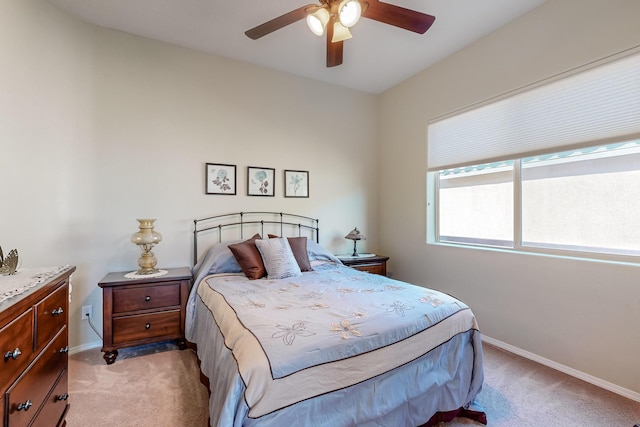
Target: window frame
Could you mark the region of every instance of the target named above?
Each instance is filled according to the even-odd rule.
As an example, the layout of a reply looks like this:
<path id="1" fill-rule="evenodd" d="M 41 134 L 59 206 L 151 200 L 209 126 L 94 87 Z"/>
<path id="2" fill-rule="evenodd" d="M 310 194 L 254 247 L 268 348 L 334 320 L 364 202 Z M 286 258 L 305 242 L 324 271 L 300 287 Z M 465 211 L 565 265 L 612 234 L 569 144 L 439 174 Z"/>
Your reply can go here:
<path id="1" fill-rule="evenodd" d="M 477 250 L 486 250 L 502 252 L 587 260 L 602 262 L 640 265 L 640 255 L 629 255 L 625 254 L 572 249 L 568 247 L 564 248 L 556 248 L 545 246 L 524 245 L 522 241 L 522 224 L 523 220 L 522 213 L 522 175 L 521 170 L 523 158 L 509 159 L 514 161 L 512 174 L 513 184 L 513 247 L 499 246 L 484 243 L 445 241 L 441 241 L 440 230 L 440 211 L 439 207 L 440 183 L 438 170 L 427 172 L 427 245 L 456 247 Z"/>

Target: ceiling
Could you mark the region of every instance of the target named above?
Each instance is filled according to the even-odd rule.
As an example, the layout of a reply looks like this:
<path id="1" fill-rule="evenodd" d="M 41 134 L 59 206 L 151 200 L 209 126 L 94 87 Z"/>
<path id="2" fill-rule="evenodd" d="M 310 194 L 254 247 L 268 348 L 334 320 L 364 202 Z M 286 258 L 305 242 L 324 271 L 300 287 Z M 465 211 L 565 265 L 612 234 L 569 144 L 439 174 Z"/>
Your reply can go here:
<path id="1" fill-rule="evenodd" d="M 325 68 L 325 39 L 314 35 L 307 27 L 304 19 L 257 40 L 251 40 L 243 32 L 249 29 L 315 0 L 47 0 L 82 20 L 102 26 L 193 49 L 375 94 L 381 93 L 540 5 L 545 0 L 389 0 L 385 2 L 436 16 L 435 23 L 425 34 L 421 35 L 363 18 L 352 29 L 353 38 L 344 42 L 344 63 L 337 67 Z"/>

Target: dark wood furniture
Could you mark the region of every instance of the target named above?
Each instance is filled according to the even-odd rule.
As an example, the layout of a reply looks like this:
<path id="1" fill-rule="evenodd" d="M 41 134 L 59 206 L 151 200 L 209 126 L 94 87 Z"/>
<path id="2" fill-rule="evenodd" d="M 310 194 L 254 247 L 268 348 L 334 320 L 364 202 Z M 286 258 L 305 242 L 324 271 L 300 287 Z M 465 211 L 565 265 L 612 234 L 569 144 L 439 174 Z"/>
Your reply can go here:
<path id="1" fill-rule="evenodd" d="M 68 325 L 69 279 L 76 267 L 68 267 L 43 281 L 32 288 L 0 304 L 0 349 L 2 353 L 0 361 L 0 403 L 1 425 L 5 427 L 47 427 L 54 426 L 61 427 L 66 425 L 65 418 L 69 408 L 68 397 Z M 16 273 L 25 275 L 31 274 L 29 268 Z"/>
<path id="2" fill-rule="evenodd" d="M 360 257 L 342 256 L 337 256 L 344 265 L 360 270 L 368 272 L 373 274 L 377 274 L 385 276 L 387 275 L 387 269 L 386 264 L 389 258 L 389 257 L 376 255 L 374 256 L 364 256 Z"/>
<path id="3" fill-rule="evenodd" d="M 103 356 L 107 364 L 115 363 L 118 353 L 118 349 L 145 344 L 175 339 L 180 350 L 186 348 L 185 334 L 184 329 L 186 304 L 192 279 L 191 270 L 187 267 L 169 269 L 167 274 L 159 277 L 127 279 L 124 272 L 115 272 L 107 274 L 98 284 L 103 290 Z"/>

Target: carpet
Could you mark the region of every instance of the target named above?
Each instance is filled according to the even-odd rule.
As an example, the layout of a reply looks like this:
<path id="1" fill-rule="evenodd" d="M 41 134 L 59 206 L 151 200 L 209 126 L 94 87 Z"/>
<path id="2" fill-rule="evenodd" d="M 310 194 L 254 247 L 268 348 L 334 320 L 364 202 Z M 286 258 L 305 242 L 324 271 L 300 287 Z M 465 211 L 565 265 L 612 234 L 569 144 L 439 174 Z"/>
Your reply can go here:
<path id="1" fill-rule="evenodd" d="M 112 427 L 116 426 L 193 427 L 206 427 L 208 417 L 208 394 L 206 388 L 199 382 L 199 371 L 195 354 L 190 350 L 179 351 L 173 344 L 164 343 L 121 350 L 114 364 L 110 365 L 106 364 L 98 348 L 71 355 L 69 359 L 69 380 L 70 408 L 67 418 L 67 427 Z"/>
<path id="2" fill-rule="evenodd" d="M 199 383 L 199 372 L 195 355 L 191 350 L 178 351 L 170 342 L 121 350 L 115 364 L 106 365 L 98 348 L 69 356 L 69 385 L 71 406 L 67 419 L 68 427 L 152 426 L 157 427 L 205 427 L 208 415 L 207 389 Z M 485 383 L 478 399 L 485 408 L 489 427 L 631 427 L 640 422 L 640 403 L 636 402 L 485 343 L 484 348 Z M 456 418 L 451 423 L 437 425 L 441 427 L 465 427 L 482 425 L 463 418 Z"/>

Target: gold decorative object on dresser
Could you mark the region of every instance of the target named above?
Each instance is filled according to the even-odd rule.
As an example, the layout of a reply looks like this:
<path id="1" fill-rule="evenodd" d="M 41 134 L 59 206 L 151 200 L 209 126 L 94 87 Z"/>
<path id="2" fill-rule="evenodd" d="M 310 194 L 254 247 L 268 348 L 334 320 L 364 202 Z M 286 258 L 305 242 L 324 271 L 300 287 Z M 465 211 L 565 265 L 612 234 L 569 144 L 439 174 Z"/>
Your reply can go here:
<path id="1" fill-rule="evenodd" d="M 107 274 L 98 284 L 103 290 L 103 356 L 107 364 L 115 363 L 119 349 L 139 345 L 174 339 L 180 349 L 186 348 L 184 327 L 187 301 L 192 277 L 189 267 L 162 270 L 156 275 L 145 276 L 124 272 L 115 272 Z"/>
<path id="2" fill-rule="evenodd" d="M 66 425 L 65 418 L 69 408 L 68 396 L 68 314 L 70 277 L 76 268 L 67 266 L 20 270 L 14 275 L 0 277 L 0 349 L 2 358 L 0 372 L 0 410 L 3 427 L 61 427 Z"/>
<path id="3" fill-rule="evenodd" d="M 377 274 L 385 276 L 387 275 L 387 269 L 386 264 L 389 258 L 390 257 L 371 254 L 360 254 L 356 256 L 338 255 L 337 258 L 345 265 L 359 270 L 368 272 L 373 274 Z"/>

